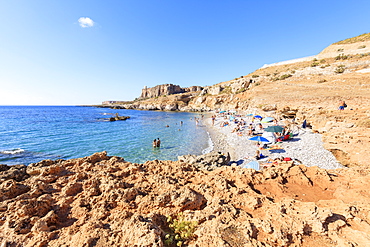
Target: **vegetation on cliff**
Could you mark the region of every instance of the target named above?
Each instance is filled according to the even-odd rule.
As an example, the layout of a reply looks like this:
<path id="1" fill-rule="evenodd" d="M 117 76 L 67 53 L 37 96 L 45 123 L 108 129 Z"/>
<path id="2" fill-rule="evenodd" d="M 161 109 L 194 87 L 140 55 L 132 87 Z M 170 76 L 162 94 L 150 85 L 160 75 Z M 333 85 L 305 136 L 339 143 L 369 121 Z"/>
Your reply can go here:
<path id="1" fill-rule="evenodd" d="M 350 38 L 334 43 L 334 45 L 349 44 L 357 43 L 359 42 L 370 41 L 370 33 L 364 33 L 364 34 L 354 37 Z"/>

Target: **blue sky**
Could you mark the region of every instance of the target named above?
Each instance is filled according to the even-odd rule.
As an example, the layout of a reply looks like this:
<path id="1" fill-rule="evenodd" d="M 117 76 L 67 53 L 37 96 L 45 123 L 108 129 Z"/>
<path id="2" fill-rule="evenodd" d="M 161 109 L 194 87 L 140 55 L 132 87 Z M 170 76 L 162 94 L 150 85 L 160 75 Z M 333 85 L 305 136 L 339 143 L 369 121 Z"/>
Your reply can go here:
<path id="1" fill-rule="evenodd" d="M 185 87 L 195 85 L 206 86 L 229 80 L 250 73 L 266 64 L 317 54 L 330 44 L 351 37 L 370 32 L 370 1 L 327 1 L 227 0 L 189 0 L 185 1 L 171 0 L 93 0 L 89 1 L 69 0 L 0 0 L 0 105 L 65 105 L 98 104 L 105 100 L 132 100 L 140 95 L 143 86 L 151 87 L 159 84 L 172 83 Z M 79 18 L 89 18 L 86 22 L 79 23 Z"/>

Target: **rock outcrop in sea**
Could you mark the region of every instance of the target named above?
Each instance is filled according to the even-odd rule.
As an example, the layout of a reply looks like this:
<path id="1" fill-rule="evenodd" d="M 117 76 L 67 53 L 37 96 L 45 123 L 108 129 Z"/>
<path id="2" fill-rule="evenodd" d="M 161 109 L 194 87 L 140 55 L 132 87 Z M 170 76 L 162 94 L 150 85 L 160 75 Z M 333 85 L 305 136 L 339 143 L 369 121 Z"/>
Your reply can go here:
<path id="1" fill-rule="evenodd" d="M 178 161 L 149 161 L 142 164 L 130 163 L 119 157 L 110 157 L 104 152 L 83 158 L 68 160 L 47 160 L 24 167 L 8 167 L 2 166 L 0 174 L 0 246 L 26 246 L 174 246 L 182 240 L 183 246 L 368 246 L 370 231 L 370 195 L 368 191 L 370 176 L 370 170 L 342 169 L 328 170 L 300 165 L 283 164 L 258 171 L 237 167 L 223 166 L 212 171 L 200 170 L 194 165 Z M 168 240 L 168 236 L 174 233 L 175 226 L 171 223 L 170 218 L 178 219 L 184 224 L 191 221 L 192 233 L 187 237 Z"/>

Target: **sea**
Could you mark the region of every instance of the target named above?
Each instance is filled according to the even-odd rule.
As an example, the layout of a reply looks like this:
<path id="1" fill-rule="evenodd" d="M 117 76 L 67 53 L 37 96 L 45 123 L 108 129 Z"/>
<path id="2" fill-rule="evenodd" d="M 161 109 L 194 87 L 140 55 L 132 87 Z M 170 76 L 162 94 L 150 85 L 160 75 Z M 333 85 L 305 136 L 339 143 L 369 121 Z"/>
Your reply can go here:
<path id="1" fill-rule="evenodd" d="M 22 164 L 28 165 L 47 159 L 53 160 L 79 158 L 91 155 L 97 152 L 107 151 L 109 156 L 119 156 L 130 162 L 137 163 L 143 163 L 148 160 L 176 160 L 179 155 L 193 154 L 198 155 L 206 153 L 212 150 L 212 143 L 203 121 L 201 113 L 149 111 L 131 110 L 76 106 L 0 106 L 0 163 L 9 165 Z M 128 120 L 111 122 L 107 120 L 118 113 L 121 116 L 130 116 Z M 161 148 L 153 148 L 152 141 L 158 137 L 161 141 Z M 201 119 L 196 123 L 195 118 Z"/>

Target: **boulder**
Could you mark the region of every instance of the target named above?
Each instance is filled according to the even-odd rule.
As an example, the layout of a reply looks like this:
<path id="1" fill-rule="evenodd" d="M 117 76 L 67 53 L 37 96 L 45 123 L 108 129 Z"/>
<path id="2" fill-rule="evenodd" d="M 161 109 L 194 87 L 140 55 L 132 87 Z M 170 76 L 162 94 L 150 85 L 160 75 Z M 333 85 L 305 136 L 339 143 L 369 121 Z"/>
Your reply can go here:
<path id="1" fill-rule="evenodd" d="M 130 118 L 130 116 L 118 116 L 117 114 L 117 116 L 109 118 L 109 121 L 112 121 L 110 122 L 115 121 L 119 121 L 126 120 Z"/>
<path id="2" fill-rule="evenodd" d="M 178 156 L 178 160 L 182 162 L 191 164 L 200 169 L 211 171 L 214 170 L 219 167 L 224 166 L 229 166 L 230 164 L 230 154 L 225 155 L 220 152 L 216 152 L 214 151 L 209 153 L 197 156 L 195 155 L 188 155 Z"/>

